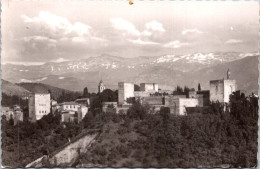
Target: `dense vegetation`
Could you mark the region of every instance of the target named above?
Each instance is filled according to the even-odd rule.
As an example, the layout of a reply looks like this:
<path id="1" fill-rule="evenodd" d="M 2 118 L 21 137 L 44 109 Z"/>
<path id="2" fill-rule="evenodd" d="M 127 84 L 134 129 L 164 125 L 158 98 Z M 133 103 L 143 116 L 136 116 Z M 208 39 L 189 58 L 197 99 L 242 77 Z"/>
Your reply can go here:
<path id="1" fill-rule="evenodd" d="M 3 115 L 2 122 L 2 165 L 6 166 L 17 167 L 23 167 L 34 160 L 45 154 L 51 153 L 66 143 L 81 132 L 80 125 L 73 123 L 68 123 L 61 125 L 60 120 L 61 116 L 58 114 L 48 114 L 36 123 L 22 122 L 15 126 L 6 121 L 5 117 Z"/>
<path id="2" fill-rule="evenodd" d="M 129 111 L 127 115 L 120 114 L 118 115 L 112 113 L 100 114 L 93 118 L 95 122 L 103 123 L 102 133 L 96 142 L 85 155 L 82 155 L 78 166 L 82 167 L 87 166 L 131 167 L 225 167 L 252 167 L 257 165 L 257 133 L 258 129 L 257 122 L 258 118 L 257 107 L 253 107 L 251 102 L 238 98 L 239 102 L 234 102 L 231 108 L 231 112 L 223 112 L 223 106 L 219 103 L 212 103 L 207 111 L 200 114 L 195 114 L 187 116 L 172 116 L 167 108 L 161 109 L 160 113 L 156 114 L 149 114 L 148 107 L 144 107 L 137 101 Z M 245 106 L 246 101 L 248 106 Z"/>
<path id="3" fill-rule="evenodd" d="M 203 112 L 186 116 L 174 116 L 170 114 L 168 108 L 162 108 L 160 112 L 156 114 L 151 114 L 148 105 L 143 105 L 136 101 L 126 114 L 102 113 L 100 107 L 101 101 L 113 101 L 118 98 L 116 92 L 108 90 L 97 95 L 93 106 L 80 124 L 73 123 L 67 124 L 60 124 L 60 115 L 56 113 L 48 115 L 34 124 L 27 122 L 20 123 L 14 127 L 3 118 L 2 121 L 2 149 L 3 153 L 2 160 L 3 165 L 15 167 L 22 167 L 44 154 L 49 154 L 68 142 L 85 129 L 100 129 L 101 133 L 96 142 L 92 144 L 87 153 L 80 155 L 78 162 L 75 166 L 84 167 L 94 166 L 129 167 L 220 167 L 224 164 L 230 167 L 252 167 L 257 165 L 257 137 L 258 125 L 257 127 L 258 113 L 257 100 L 246 99 L 243 95 L 231 98 L 231 106 L 226 108 L 223 112 L 223 106 L 219 103 L 213 103 Z"/>
<path id="4" fill-rule="evenodd" d="M 24 107 L 28 106 L 28 101 L 26 100 L 21 99 L 20 97 L 15 95 L 11 96 L 8 95 L 4 93 L 2 93 L 2 97 L 1 104 L 2 106 L 6 106 L 12 108 L 14 104 L 15 105 L 21 105 L 19 106 Z"/>

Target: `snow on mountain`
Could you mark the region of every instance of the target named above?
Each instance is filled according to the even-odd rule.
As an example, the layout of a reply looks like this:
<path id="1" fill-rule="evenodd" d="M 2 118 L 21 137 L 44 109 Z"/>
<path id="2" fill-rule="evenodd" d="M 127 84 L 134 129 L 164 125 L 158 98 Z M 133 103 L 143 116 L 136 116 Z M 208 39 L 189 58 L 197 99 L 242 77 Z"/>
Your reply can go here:
<path id="1" fill-rule="evenodd" d="M 40 82 L 45 80 L 49 78 L 48 77 L 45 77 L 41 78 L 32 80 L 26 79 L 20 79 L 20 82 L 23 83 L 31 83 Z"/>
<path id="2" fill-rule="evenodd" d="M 249 53 L 227 52 L 212 52 L 210 53 L 197 53 L 182 55 L 171 55 L 171 54 L 160 56 L 143 56 L 132 58 L 127 58 L 115 56 L 107 55 L 103 55 L 95 57 L 89 57 L 89 58 L 71 61 L 55 62 L 49 62 L 42 65 L 33 65 L 29 66 L 8 64 L 2 66 L 2 74 L 3 78 L 11 82 L 39 82 L 56 80 L 56 79 L 60 82 L 62 80 L 66 80 L 71 77 L 84 80 L 97 75 L 100 80 L 100 74 L 107 74 L 107 77 L 117 76 L 119 80 L 126 77 L 126 75 L 130 75 L 134 77 L 137 74 L 145 71 L 153 67 L 157 67 L 170 69 L 171 71 L 186 72 L 191 72 L 199 70 L 205 68 L 237 60 L 244 58 L 258 55 L 258 53 Z M 50 79 L 50 75 L 55 75 L 54 79 Z M 88 77 L 90 73 L 95 73 L 95 74 Z"/>

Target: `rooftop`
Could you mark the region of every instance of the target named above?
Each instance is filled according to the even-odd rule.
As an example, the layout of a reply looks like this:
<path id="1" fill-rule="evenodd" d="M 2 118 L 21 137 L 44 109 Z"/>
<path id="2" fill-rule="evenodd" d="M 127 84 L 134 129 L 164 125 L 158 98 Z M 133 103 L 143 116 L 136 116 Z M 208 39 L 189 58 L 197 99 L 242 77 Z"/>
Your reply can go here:
<path id="1" fill-rule="evenodd" d="M 78 103 L 74 102 L 65 102 L 61 103 L 61 105 L 80 105 Z"/>

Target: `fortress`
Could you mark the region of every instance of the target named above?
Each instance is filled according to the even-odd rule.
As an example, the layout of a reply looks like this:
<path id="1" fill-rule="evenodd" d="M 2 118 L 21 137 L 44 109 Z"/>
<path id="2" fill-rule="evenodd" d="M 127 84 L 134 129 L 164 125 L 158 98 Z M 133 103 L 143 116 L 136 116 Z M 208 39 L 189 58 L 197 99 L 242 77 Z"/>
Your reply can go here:
<path id="1" fill-rule="evenodd" d="M 177 115 L 187 115 L 187 109 L 192 108 L 206 107 L 209 106 L 210 102 L 219 102 L 223 104 L 229 104 L 230 96 L 237 88 L 235 80 L 230 80 L 230 72 L 228 69 L 227 74 L 227 79 L 213 80 L 209 81 L 210 90 L 202 90 L 196 91 L 195 89 L 191 89 L 188 93 L 170 93 L 170 92 L 162 94 L 159 89 L 157 83 L 140 83 L 140 91 L 135 91 L 135 84 L 128 82 L 118 82 L 118 103 L 112 103 L 115 107 L 117 113 L 121 111 L 121 112 L 125 112 L 129 109 L 132 104 L 134 100 L 140 100 L 141 103 L 150 105 L 152 111 L 159 111 L 163 107 L 167 107 L 170 109 L 170 113 Z M 103 102 L 103 111 L 107 112 L 109 102 Z"/>

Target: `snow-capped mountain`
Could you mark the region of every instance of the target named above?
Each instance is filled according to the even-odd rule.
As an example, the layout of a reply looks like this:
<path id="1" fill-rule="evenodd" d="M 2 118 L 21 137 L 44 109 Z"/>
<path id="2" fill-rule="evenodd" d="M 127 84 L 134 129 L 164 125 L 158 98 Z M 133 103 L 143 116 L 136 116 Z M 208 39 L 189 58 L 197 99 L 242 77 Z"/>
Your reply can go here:
<path id="1" fill-rule="evenodd" d="M 186 77 L 186 74 L 192 74 L 201 70 L 212 67 L 230 63 L 245 58 L 252 58 L 259 55 L 256 53 L 219 52 L 213 53 L 198 53 L 183 55 L 146 56 L 142 56 L 134 58 L 129 58 L 107 55 L 103 55 L 96 57 L 89 57 L 89 58 L 71 61 L 58 62 L 49 62 L 42 65 L 33 66 L 17 65 L 10 64 L 2 65 L 2 78 L 14 83 L 26 82 L 37 83 L 43 83 L 71 90 L 82 90 L 86 86 L 91 86 L 92 90 L 95 91 L 98 81 L 102 78 L 110 88 L 116 88 L 118 81 L 130 81 L 134 82 L 149 81 L 165 83 L 171 84 L 176 83 Z M 166 80 L 173 77 L 173 80 Z"/>

